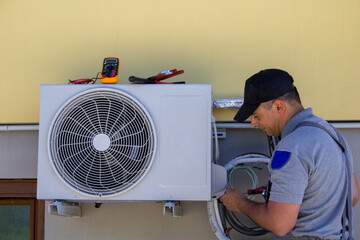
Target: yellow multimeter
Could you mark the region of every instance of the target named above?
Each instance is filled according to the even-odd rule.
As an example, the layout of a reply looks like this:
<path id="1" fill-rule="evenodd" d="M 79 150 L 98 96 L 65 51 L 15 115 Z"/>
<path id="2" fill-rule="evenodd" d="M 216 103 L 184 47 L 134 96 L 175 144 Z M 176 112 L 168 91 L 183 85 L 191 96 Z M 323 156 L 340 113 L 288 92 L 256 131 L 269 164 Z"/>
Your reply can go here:
<path id="1" fill-rule="evenodd" d="M 118 74 L 120 63 L 118 58 L 112 57 L 106 57 L 103 62 L 103 66 L 101 74 L 102 78 L 101 79 L 101 83 L 106 84 L 116 84 L 118 81 Z"/>

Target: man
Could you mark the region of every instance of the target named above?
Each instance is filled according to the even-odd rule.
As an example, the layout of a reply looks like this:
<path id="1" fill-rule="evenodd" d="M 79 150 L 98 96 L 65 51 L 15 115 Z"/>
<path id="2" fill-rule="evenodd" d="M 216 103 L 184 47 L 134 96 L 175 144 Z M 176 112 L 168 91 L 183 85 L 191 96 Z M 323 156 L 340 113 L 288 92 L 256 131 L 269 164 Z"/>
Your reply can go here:
<path id="1" fill-rule="evenodd" d="M 345 207 L 348 188 L 346 182 L 347 173 L 344 153 L 335 140 L 324 130 L 318 127 L 310 126 L 297 126 L 303 122 L 311 122 L 322 126 L 333 135 L 337 136 L 336 131 L 327 122 L 313 114 L 311 108 L 306 109 L 302 106 L 299 95 L 291 77 L 287 72 L 276 69 L 267 69 L 255 74 L 246 81 L 244 103 L 234 118 L 237 122 L 243 122 L 251 115 L 251 125 L 265 131 L 268 136 L 281 136 L 281 140 L 277 145 L 269 166 L 271 185 L 270 197 L 268 203 L 260 203 L 249 200 L 239 191 L 229 188 L 220 199 L 229 211 L 245 213 L 260 226 L 274 233 L 276 239 L 339 239 L 343 237 L 342 232 L 348 236 L 348 232 L 342 230 L 342 217 Z M 359 199 L 359 188 L 352 168 L 353 163 L 351 153 L 349 158 L 350 180 L 350 195 L 353 207 Z M 350 153 L 349 146 L 345 143 L 346 152 Z"/>

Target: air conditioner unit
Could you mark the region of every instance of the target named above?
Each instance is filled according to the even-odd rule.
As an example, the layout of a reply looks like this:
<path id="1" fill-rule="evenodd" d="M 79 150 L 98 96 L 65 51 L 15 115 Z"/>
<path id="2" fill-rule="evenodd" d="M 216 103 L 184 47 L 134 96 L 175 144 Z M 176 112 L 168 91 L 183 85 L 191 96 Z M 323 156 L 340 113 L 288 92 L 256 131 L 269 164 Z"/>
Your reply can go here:
<path id="1" fill-rule="evenodd" d="M 176 84 L 150 85 L 99 85 L 41 85 L 40 106 L 38 164 L 38 180 L 37 197 L 44 200 L 99 201 L 105 202 L 136 201 L 188 200 L 207 201 L 211 199 L 211 158 L 212 154 L 211 143 L 211 85 Z"/>

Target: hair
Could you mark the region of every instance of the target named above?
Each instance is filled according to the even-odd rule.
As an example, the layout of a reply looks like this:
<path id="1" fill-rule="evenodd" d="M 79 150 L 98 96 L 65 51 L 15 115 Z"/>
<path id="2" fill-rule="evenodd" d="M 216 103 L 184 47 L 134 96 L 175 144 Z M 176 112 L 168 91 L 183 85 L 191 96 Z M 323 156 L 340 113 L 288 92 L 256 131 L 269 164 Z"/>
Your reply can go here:
<path id="1" fill-rule="evenodd" d="M 265 102 L 264 102 L 262 106 L 267 110 L 270 110 L 272 107 L 273 103 L 277 100 L 281 100 L 289 103 L 290 105 L 299 104 L 301 105 L 302 104 L 300 98 L 300 96 L 295 86 L 294 89 L 275 99 Z"/>

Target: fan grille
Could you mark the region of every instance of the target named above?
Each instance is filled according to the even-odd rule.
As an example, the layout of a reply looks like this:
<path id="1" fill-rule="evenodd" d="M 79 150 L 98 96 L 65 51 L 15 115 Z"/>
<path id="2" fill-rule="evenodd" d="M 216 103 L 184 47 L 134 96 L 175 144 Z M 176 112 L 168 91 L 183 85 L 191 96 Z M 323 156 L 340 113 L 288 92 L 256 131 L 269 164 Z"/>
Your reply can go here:
<path id="1" fill-rule="evenodd" d="M 155 135 L 154 126 L 149 115 L 139 102 L 132 97 L 117 90 L 98 89 L 84 92 L 69 100 L 58 112 L 51 125 L 49 135 L 49 153 L 52 164 L 61 179 L 65 181 L 69 186 L 82 193 L 94 196 L 108 196 L 121 193 L 135 186 L 146 174 L 151 165 L 154 156 L 155 146 Z"/>

